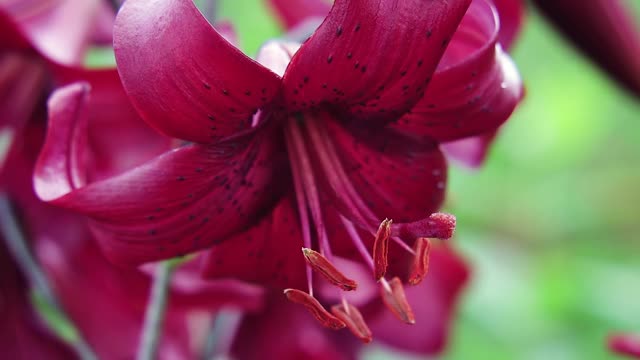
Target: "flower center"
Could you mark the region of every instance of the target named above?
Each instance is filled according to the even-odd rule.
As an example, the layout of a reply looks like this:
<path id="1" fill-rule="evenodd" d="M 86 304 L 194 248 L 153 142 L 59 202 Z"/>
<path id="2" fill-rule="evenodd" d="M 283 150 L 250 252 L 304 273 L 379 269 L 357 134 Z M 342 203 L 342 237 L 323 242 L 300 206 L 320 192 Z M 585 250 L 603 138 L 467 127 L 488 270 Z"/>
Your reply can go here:
<path id="1" fill-rule="evenodd" d="M 380 283 L 381 297 L 386 306 L 402 321 L 409 324 L 415 323 L 413 313 L 406 299 L 402 282 L 397 276 L 388 281 L 385 277 L 387 271 L 390 240 L 414 256 L 410 270 L 409 283 L 414 285 L 420 282 L 426 275 L 430 245 L 429 237 L 449 239 L 455 226 L 455 219 L 451 215 L 437 213 L 416 222 L 395 224 L 389 219 L 379 219 L 357 192 L 346 172 L 325 126 L 316 113 L 290 115 L 285 126 L 285 134 L 303 239 L 303 254 L 308 264 L 306 270 L 309 294 L 293 289 L 284 290 L 288 300 L 304 305 L 322 325 L 335 329 L 347 326 L 357 337 L 366 342 L 371 341 L 371 334 L 362 317 L 355 307 L 347 302 L 342 293 L 343 304 L 332 307 L 332 316 L 313 296 L 313 271 L 317 272 L 341 291 L 353 291 L 357 289 L 357 284 L 333 265 L 333 254 L 321 206 L 321 189 L 318 180 L 321 175 L 324 182 L 341 201 L 339 218 L 345 232 L 364 261 L 371 269 L 374 279 Z M 373 250 L 369 250 L 363 241 L 358 230 L 372 235 L 374 240 Z M 405 241 L 416 241 L 413 250 Z"/>

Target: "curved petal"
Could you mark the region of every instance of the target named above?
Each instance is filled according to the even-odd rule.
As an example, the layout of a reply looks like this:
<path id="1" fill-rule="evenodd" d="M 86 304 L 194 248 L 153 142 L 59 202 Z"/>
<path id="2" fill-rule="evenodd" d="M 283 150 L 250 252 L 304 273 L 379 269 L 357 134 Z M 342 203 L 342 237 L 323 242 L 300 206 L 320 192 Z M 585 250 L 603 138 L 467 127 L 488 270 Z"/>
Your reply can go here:
<path id="1" fill-rule="evenodd" d="M 324 22 L 294 56 L 284 77 L 285 100 L 290 109 L 301 110 L 325 102 L 337 104 L 353 116 L 368 119 L 375 118 L 394 119 L 412 107 L 421 97 L 443 53 L 471 0 L 396 0 L 392 1 L 370 0 L 337 0 Z"/>
<path id="2" fill-rule="evenodd" d="M 311 17 L 319 17 L 324 18 L 330 10 L 331 6 L 329 2 L 324 0 L 269 0 L 268 2 L 286 29 L 290 29 L 300 24 L 304 21 Z"/>
<path id="3" fill-rule="evenodd" d="M 640 31 L 640 26 L 632 17 L 633 12 L 620 0 L 593 0 L 586 2 L 571 0 L 535 0 L 533 1 L 548 19 L 557 27 L 579 48 L 619 83 L 633 93 L 636 97 L 640 96 Z"/>
<path id="4" fill-rule="evenodd" d="M 469 277 L 469 270 L 464 262 L 451 250 L 444 248 L 433 249 L 430 258 L 430 270 L 428 275 L 420 285 L 405 288 L 407 299 L 411 305 L 417 322 L 409 329 L 403 324 L 390 312 L 385 309 L 380 310 L 377 316 L 368 321 L 371 329 L 377 339 L 402 351 L 418 353 L 423 356 L 437 354 L 443 351 L 446 346 L 452 317 L 460 294 Z"/>
<path id="5" fill-rule="evenodd" d="M 360 345 L 354 337 L 345 334 L 320 327 L 315 321 L 301 306 L 288 302 L 278 290 L 270 295 L 270 301 L 266 311 L 245 317 L 233 344 L 232 352 L 237 360 L 251 360 L 255 359 L 270 360 L 343 360 L 356 359 L 356 355 Z"/>
<path id="6" fill-rule="evenodd" d="M 489 152 L 490 147 L 498 133 L 498 130 L 494 130 L 480 135 L 455 141 L 441 144 L 441 149 L 448 159 L 458 162 L 461 164 L 470 168 L 476 168 L 481 166 L 485 161 Z"/>
<path id="7" fill-rule="evenodd" d="M 445 141 L 451 141 L 493 130 L 506 121 L 522 97 L 523 91 L 521 79 L 513 62 L 497 43 L 498 23 L 493 7 L 484 0 L 476 0 L 470 8 L 446 53 L 423 99 L 406 115 L 391 127 L 412 136 Z"/>
<path id="8" fill-rule="evenodd" d="M 524 23 L 525 11 L 525 3 L 521 0 L 492 0 L 498 13 L 500 24 L 500 29 L 498 37 L 499 42 L 507 51 L 512 47 L 513 43 L 520 32 Z"/>
<path id="9" fill-rule="evenodd" d="M 133 264 L 172 257 L 201 249 L 238 231 L 254 222 L 269 209 L 281 192 L 274 180 L 284 162 L 276 156 L 280 153 L 274 134 L 266 127 L 240 138 L 213 146 L 186 146 L 164 154 L 121 175 L 85 185 L 83 179 L 82 155 L 85 151 L 82 128 L 86 126 L 85 102 L 87 90 L 80 85 L 71 85 L 56 92 L 50 100 L 50 128 L 34 174 L 35 189 L 39 197 L 45 201 L 80 212 L 95 219 L 94 231 L 107 256 L 120 263 Z"/>
<path id="10" fill-rule="evenodd" d="M 81 64 L 84 58 L 85 52 L 92 40 L 95 33 L 97 21 L 103 15 L 104 5 L 102 0 L 69 0 L 53 1 L 31 0 L 10 0 L 2 2 L 0 6 L 0 28 L 2 32 L 0 43 L 26 48 L 33 46 L 37 51 L 47 58 L 56 62 L 67 64 Z"/>
<path id="11" fill-rule="evenodd" d="M 130 169 L 170 149 L 171 139 L 160 134 L 149 127 L 139 116 L 132 106 L 122 86 L 116 69 L 89 70 L 76 68 L 57 66 L 54 70 L 58 82 L 62 84 L 68 84 L 81 81 L 89 83 L 91 90 L 91 95 L 87 101 L 87 109 L 89 140 L 91 160 L 87 176 L 92 181 L 106 178 Z"/>
<path id="12" fill-rule="evenodd" d="M 216 245 L 206 254 L 203 271 L 205 276 L 211 278 L 221 278 L 230 277 L 280 288 L 304 288 L 306 283 L 305 264 L 304 258 L 300 250 L 303 245 L 302 236 L 294 200 L 290 198 L 283 198 L 275 207 L 271 213 L 254 226 L 244 232 L 233 237 L 221 244 Z"/>
<path id="13" fill-rule="evenodd" d="M 201 143 L 213 142 L 251 126 L 251 116 L 262 106 L 272 100 L 279 90 L 281 81 L 279 77 L 249 58 L 226 41 L 205 19 L 191 0 L 127 0 L 118 14 L 114 31 L 114 45 L 117 64 L 124 86 L 134 105 L 145 121 L 158 130 L 173 137 Z"/>
<path id="14" fill-rule="evenodd" d="M 446 165 L 443 155 L 433 143 L 415 141 L 385 129 L 356 127 L 348 129 L 334 121 L 325 118 L 323 122 L 327 124 L 325 137 L 330 140 L 349 181 L 359 197 L 375 216 L 378 222 L 390 217 L 394 222 L 410 222 L 425 218 L 439 208 L 444 198 L 447 172 Z M 349 207 L 344 204 L 345 195 L 337 191 L 329 191 L 328 194 L 334 194 L 334 200 L 339 210 Z M 356 220 L 351 216 L 344 214 L 351 220 Z"/>

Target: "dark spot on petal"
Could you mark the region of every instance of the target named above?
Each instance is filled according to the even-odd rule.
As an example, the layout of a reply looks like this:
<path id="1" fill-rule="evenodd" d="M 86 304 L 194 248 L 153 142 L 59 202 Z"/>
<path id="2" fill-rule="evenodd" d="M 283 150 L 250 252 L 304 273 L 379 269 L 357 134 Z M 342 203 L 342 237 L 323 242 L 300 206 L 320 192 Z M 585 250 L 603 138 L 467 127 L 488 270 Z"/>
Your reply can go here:
<path id="1" fill-rule="evenodd" d="M 229 94 L 228 90 L 224 89 L 223 88 L 222 93 L 226 96 L 230 95 Z"/>
<path id="2" fill-rule="evenodd" d="M 338 37 L 342 34 L 342 30 L 343 31 L 341 26 L 339 26 L 336 31 L 336 36 Z"/>
<path id="3" fill-rule="evenodd" d="M 352 53 L 350 52 L 348 52 L 346 56 L 347 56 L 348 59 L 351 59 L 352 57 Z"/>
<path id="4" fill-rule="evenodd" d="M 427 30 L 426 34 L 427 38 L 430 38 L 432 35 L 432 30 L 430 29 L 428 30 Z"/>
<path id="5" fill-rule="evenodd" d="M 330 54 L 327 58 L 327 63 L 331 64 L 330 63 L 332 62 L 333 56 L 331 55 Z"/>
<path id="6" fill-rule="evenodd" d="M 247 92 L 246 90 L 244 94 L 247 96 L 250 96 L 251 95 L 251 91 L 247 90 Z"/>
<path id="7" fill-rule="evenodd" d="M 360 30 L 360 23 L 356 24 L 354 31 L 357 32 Z"/>
<path id="8" fill-rule="evenodd" d="M 215 117 L 212 115 L 208 115 L 208 119 L 212 121 L 215 121 Z"/>
<path id="9" fill-rule="evenodd" d="M 179 176 L 175 179 L 178 181 L 184 181 L 185 179 L 185 177 L 183 176 Z"/>
<path id="10" fill-rule="evenodd" d="M 207 83 L 203 83 L 203 87 L 208 90 L 212 89 L 211 88 L 211 86 Z"/>

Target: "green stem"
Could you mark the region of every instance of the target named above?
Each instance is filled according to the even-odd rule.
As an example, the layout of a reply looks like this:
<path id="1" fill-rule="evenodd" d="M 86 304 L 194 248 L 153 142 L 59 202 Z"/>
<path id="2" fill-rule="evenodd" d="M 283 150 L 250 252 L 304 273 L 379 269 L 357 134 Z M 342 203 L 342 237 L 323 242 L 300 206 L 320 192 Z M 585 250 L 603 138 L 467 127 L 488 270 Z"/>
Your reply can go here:
<path id="1" fill-rule="evenodd" d="M 227 357 L 231 354 L 232 346 L 242 321 L 243 317 L 243 313 L 237 309 L 231 308 L 222 308 L 214 316 L 209 334 L 208 334 L 204 350 L 202 354 L 202 360 L 221 358 Z"/>
<path id="2" fill-rule="evenodd" d="M 55 295 L 46 276 L 30 252 L 26 239 L 21 230 L 8 198 L 5 193 L 0 193 L 0 230 L 5 241 L 9 251 L 18 265 L 21 271 L 27 278 L 29 282 L 34 288 L 46 306 L 57 313 L 57 317 L 73 330 L 73 335 L 72 337 L 60 338 L 72 347 L 80 359 L 87 360 L 96 360 L 97 358 L 89 346 L 76 329 L 68 317 L 64 312 Z M 59 335 L 55 328 L 49 329 L 55 334 Z"/>
<path id="3" fill-rule="evenodd" d="M 167 306 L 168 294 L 171 276 L 175 268 L 180 262 L 180 260 L 168 260 L 158 264 L 154 281 L 146 311 L 144 325 L 142 332 L 142 336 L 138 351 L 137 360 L 152 360 L 156 358 L 157 350 L 160 336 L 162 331 L 165 312 Z"/>

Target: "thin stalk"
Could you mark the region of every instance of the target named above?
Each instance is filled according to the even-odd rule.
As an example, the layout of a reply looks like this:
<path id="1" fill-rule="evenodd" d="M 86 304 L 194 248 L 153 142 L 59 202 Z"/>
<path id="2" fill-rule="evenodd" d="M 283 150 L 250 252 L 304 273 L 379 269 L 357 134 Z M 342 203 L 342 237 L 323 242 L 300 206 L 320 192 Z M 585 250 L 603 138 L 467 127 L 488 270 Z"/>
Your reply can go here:
<path id="1" fill-rule="evenodd" d="M 159 342 L 163 326 L 164 318 L 168 300 L 168 293 L 171 276 L 175 267 L 181 262 L 178 260 L 168 260 L 158 264 L 146 311 L 144 323 L 137 355 L 137 360 L 155 360 Z"/>
<path id="2" fill-rule="evenodd" d="M 207 360 L 228 357 L 231 353 L 231 349 L 243 318 L 243 313 L 237 309 L 223 308 L 215 315 L 206 341 L 205 348 L 202 354 L 202 360 Z"/>
<path id="3" fill-rule="evenodd" d="M 9 251 L 15 260 L 21 271 L 27 278 L 29 282 L 35 289 L 40 296 L 45 305 L 58 313 L 59 318 L 71 327 L 73 331 L 73 338 L 60 338 L 70 345 L 80 359 L 87 360 L 97 360 L 97 357 L 73 325 L 71 321 L 60 305 L 55 295 L 46 276 L 32 255 L 30 251 L 25 237 L 16 218 L 8 198 L 5 193 L 0 193 L 0 230 Z M 55 334 L 59 334 L 52 328 L 51 331 Z"/>

